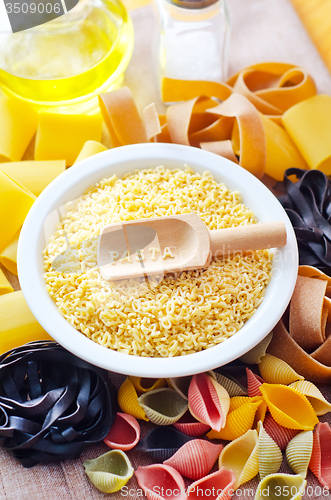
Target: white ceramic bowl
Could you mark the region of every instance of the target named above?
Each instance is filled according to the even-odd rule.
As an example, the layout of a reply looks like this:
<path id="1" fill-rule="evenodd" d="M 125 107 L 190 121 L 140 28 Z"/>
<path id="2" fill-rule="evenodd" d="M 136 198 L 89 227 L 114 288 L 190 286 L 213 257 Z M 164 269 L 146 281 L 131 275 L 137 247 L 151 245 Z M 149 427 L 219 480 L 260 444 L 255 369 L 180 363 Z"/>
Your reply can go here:
<path id="1" fill-rule="evenodd" d="M 298 265 L 298 255 L 296 239 L 291 223 L 281 205 L 269 190 L 250 173 L 226 159 L 200 149 L 185 146 L 164 144 L 141 144 L 122 147 L 107 151 L 87 159 L 69 169 L 50 184 L 35 202 L 24 224 L 19 241 L 18 256 L 18 274 L 24 296 L 35 318 L 50 335 L 64 347 L 79 357 L 95 365 L 114 372 L 144 377 L 173 377 L 190 375 L 212 369 L 225 364 L 237 358 L 252 348 L 270 332 L 284 312 L 289 302 L 295 285 Z M 109 177 L 115 173 L 119 177 L 135 169 L 156 167 L 161 164 L 171 168 L 182 167 L 187 164 L 198 172 L 210 171 L 219 182 L 223 181 L 230 189 L 239 191 L 245 204 L 252 209 L 260 222 L 283 220 L 286 224 L 288 240 L 284 248 L 275 250 L 272 277 L 267 287 L 264 300 L 255 313 L 235 335 L 219 345 L 198 353 L 172 358 L 150 358 L 126 355 L 98 345 L 73 328 L 60 313 L 46 290 L 43 274 L 43 259 L 42 252 L 45 245 L 45 237 L 44 224 L 47 217 L 62 205 L 79 197 L 89 187 L 105 177 Z M 48 230 L 55 231 L 55 221 Z"/>

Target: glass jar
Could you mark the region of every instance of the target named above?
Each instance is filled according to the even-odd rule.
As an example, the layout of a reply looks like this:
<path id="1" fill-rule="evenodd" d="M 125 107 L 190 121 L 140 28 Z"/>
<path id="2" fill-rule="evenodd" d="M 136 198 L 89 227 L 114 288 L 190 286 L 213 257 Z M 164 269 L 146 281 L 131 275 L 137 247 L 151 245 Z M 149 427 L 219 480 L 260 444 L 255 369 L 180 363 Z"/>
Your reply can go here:
<path id="1" fill-rule="evenodd" d="M 132 54 L 134 37 L 132 23 L 122 3 L 118 0 L 81 0 L 76 7 L 66 14 L 52 21 L 34 28 L 14 34 L 4 35 L 0 38 L 0 85 L 4 92 L 30 103 L 37 109 L 45 109 L 68 113 L 95 113 L 98 108 L 98 94 L 119 87 L 122 83 L 124 72 Z"/>
<path id="2" fill-rule="evenodd" d="M 158 41 L 157 67 L 160 80 L 164 77 L 188 80 L 206 80 L 220 82 L 224 81 L 227 75 L 228 44 L 230 33 L 230 20 L 225 0 L 155 0 L 158 14 L 159 27 L 157 35 Z"/>

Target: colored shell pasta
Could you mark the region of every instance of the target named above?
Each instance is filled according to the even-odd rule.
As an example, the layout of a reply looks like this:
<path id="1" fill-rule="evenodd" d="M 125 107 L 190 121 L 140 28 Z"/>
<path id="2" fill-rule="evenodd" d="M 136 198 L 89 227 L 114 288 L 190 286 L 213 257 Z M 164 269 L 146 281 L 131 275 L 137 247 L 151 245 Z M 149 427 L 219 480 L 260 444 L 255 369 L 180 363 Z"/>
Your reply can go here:
<path id="1" fill-rule="evenodd" d="M 51 236 L 43 252 L 46 288 L 62 315 L 79 331 L 93 341 L 113 350 L 136 356 L 163 357 L 176 356 L 197 352 L 217 345 L 238 331 L 253 314 L 263 300 L 265 288 L 270 279 L 271 253 L 267 250 L 232 256 L 222 259 L 214 259 L 206 269 L 167 276 L 159 283 L 146 283 L 143 278 L 112 283 L 103 279 L 97 267 L 97 255 L 98 237 L 105 226 L 116 222 L 194 212 L 198 214 L 209 229 L 218 229 L 256 223 L 254 215 L 251 210 L 243 205 L 239 194 L 228 190 L 224 184 L 217 183 L 211 174 L 198 174 L 188 168 L 171 170 L 161 166 L 137 171 L 119 179 L 115 176 L 102 180 L 74 203 L 67 205 L 57 231 Z M 225 299 L 222 303 L 222 315 L 219 314 L 219 305 L 215 298 L 225 294 Z M 247 278 L 244 284 L 240 278 L 243 272 Z M 182 293 L 185 288 L 190 291 L 183 297 Z M 199 342 L 193 341 L 199 331 Z M 77 320 L 77 309 L 81 312 Z"/>
<path id="2" fill-rule="evenodd" d="M 133 416 L 118 412 L 116 416 L 115 420 L 108 434 L 104 439 L 105 444 L 113 449 L 118 449 L 124 451 L 130 450 L 138 443 L 140 436 L 140 427 L 138 422 Z"/>
<path id="3" fill-rule="evenodd" d="M 180 474 L 176 470 L 169 466 L 162 464 L 155 464 L 145 467 L 139 466 L 135 473 L 139 485 L 144 492 L 148 500 L 163 500 L 166 498 L 169 500 L 186 500 L 185 486 L 184 481 Z M 167 496 L 162 495 L 162 491 L 169 492 Z"/>
<path id="4" fill-rule="evenodd" d="M 213 444 L 205 440 L 198 439 L 194 439 L 183 445 L 174 455 L 164 462 L 167 465 L 169 465 L 176 469 L 180 474 L 194 480 L 199 479 L 206 475 L 211 469 L 218 457 L 223 447 L 222 445 Z"/>
<path id="5" fill-rule="evenodd" d="M 208 374 L 201 374 L 197 375 L 194 375 L 190 384 L 188 394 L 188 399 L 189 409 L 191 413 L 196 419 L 205 424 L 210 426 L 213 430 L 218 431 L 225 426 L 226 418 L 230 404 L 230 399 L 226 390 Z"/>
<path id="6" fill-rule="evenodd" d="M 158 425 L 170 425 L 178 421 L 188 409 L 187 401 L 180 396 L 174 389 L 168 388 L 161 388 L 145 393 L 138 398 L 138 402 L 145 412 L 150 421 Z"/>
<path id="7" fill-rule="evenodd" d="M 192 439 L 192 438 L 169 426 L 170 427 L 158 427 L 152 430 L 143 438 L 138 442 L 137 449 L 138 449 L 149 454 L 152 459 L 158 462 L 164 461 L 171 457 L 179 448 Z"/>
<path id="8" fill-rule="evenodd" d="M 96 488 L 105 493 L 112 493 L 121 489 L 133 475 L 134 470 L 128 458 L 124 452 L 120 450 L 113 450 L 95 459 L 86 460 L 83 465 L 84 465 L 85 471 L 89 478 Z"/>

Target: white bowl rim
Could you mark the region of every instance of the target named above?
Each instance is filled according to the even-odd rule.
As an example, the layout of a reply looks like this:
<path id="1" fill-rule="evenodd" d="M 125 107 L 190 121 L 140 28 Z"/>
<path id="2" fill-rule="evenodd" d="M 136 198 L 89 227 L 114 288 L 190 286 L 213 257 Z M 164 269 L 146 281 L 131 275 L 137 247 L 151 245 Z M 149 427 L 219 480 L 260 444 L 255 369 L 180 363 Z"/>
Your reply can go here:
<path id="1" fill-rule="evenodd" d="M 266 186 L 246 170 L 224 158 L 197 148 L 172 144 L 148 143 L 115 148 L 86 159 L 70 168 L 49 185 L 36 200 L 25 221 L 20 236 L 18 250 L 18 272 L 21 288 L 28 305 L 35 318 L 51 337 L 72 353 L 92 364 L 113 372 L 149 378 L 176 377 L 191 375 L 219 367 L 236 359 L 251 349 L 271 331 L 284 313 L 292 295 L 297 278 L 298 260 L 297 243 L 293 228 L 282 206 Z M 60 196 L 65 196 L 68 201 L 76 198 L 67 196 L 81 180 L 87 187 L 101 179 L 104 175 L 97 176 L 99 171 L 110 169 L 112 174 L 117 166 L 132 164 L 131 168 L 125 167 L 126 171 L 134 170 L 136 162 L 142 163 L 156 161 L 155 166 L 164 162 L 177 163 L 179 167 L 188 164 L 195 170 L 209 170 L 214 176 L 218 175 L 231 190 L 232 183 L 242 195 L 249 190 L 254 191 L 254 199 L 267 198 L 267 203 L 263 214 L 264 220 L 258 215 L 259 221 L 274 220 L 284 220 L 287 231 L 287 245 L 277 251 L 277 260 L 274 264 L 274 270 L 280 274 L 270 280 L 264 300 L 256 312 L 235 335 L 219 345 L 194 354 L 165 358 L 152 358 L 128 355 L 104 347 L 94 342 L 78 331 L 61 315 L 46 289 L 44 278 L 40 270 L 42 256 L 38 254 L 38 243 L 42 237 L 45 219 L 50 212 L 61 205 L 59 201 Z M 92 175 L 98 179 L 94 182 L 86 182 Z"/>

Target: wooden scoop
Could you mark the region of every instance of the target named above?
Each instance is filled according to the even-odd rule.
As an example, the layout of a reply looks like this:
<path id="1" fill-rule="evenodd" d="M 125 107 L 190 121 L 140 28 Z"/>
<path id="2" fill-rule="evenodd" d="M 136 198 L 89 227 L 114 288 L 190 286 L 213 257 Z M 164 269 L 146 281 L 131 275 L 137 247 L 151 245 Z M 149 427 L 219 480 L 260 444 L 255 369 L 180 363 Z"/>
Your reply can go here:
<path id="1" fill-rule="evenodd" d="M 115 280 L 154 275 L 159 275 L 186 270 L 204 268 L 210 263 L 211 257 L 222 257 L 235 252 L 244 252 L 262 249 L 281 247 L 286 244 L 286 230 L 284 221 L 254 224 L 218 230 L 208 230 L 199 216 L 194 213 L 180 215 L 152 218 L 111 224 L 104 228 L 99 239 L 98 250 L 98 264 L 102 277 L 108 280 Z"/>

